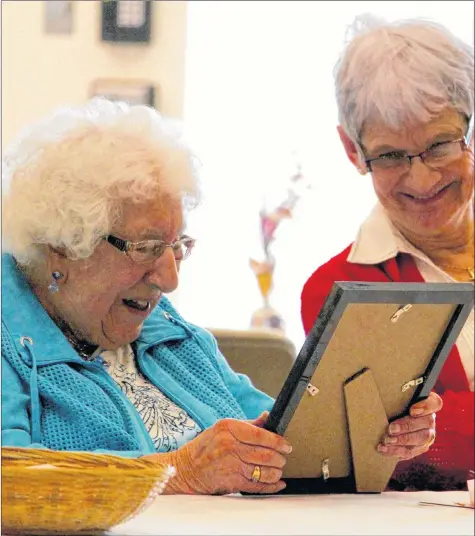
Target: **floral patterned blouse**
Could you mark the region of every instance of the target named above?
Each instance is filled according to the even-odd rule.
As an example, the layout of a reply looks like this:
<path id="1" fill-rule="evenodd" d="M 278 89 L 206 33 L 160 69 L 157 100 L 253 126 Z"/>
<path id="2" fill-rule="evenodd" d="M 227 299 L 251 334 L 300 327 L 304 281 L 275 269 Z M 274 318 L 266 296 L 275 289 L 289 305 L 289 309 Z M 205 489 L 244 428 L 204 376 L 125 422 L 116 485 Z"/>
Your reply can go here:
<path id="1" fill-rule="evenodd" d="M 135 407 L 140 415 L 155 445 L 157 451 L 164 452 L 175 450 L 198 435 L 202 430 L 190 416 L 167 397 L 155 386 L 141 374 L 137 367 L 135 355 L 131 345 L 127 345 L 115 350 L 105 350 L 100 353 L 106 369 Z"/>

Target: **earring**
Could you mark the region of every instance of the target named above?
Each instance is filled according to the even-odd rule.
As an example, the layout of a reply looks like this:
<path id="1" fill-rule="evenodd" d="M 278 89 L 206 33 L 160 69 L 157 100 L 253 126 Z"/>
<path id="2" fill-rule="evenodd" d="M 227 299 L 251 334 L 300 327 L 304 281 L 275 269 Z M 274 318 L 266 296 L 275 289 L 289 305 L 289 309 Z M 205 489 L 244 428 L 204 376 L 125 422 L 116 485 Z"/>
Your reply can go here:
<path id="1" fill-rule="evenodd" d="M 51 293 L 54 293 L 59 291 L 59 287 L 57 281 L 63 277 L 62 273 L 58 271 L 54 271 L 53 273 L 52 271 L 52 277 L 53 279 L 48 288 Z"/>

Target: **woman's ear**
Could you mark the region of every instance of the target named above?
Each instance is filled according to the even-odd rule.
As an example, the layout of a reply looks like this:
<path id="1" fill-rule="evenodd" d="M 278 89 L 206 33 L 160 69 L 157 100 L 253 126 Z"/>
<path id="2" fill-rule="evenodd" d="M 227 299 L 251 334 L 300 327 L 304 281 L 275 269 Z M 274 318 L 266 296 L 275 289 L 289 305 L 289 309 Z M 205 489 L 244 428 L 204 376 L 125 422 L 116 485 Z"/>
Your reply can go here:
<path id="1" fill-rule="evenodd" d="M 346 133 L 340 124 L 337 128 L 338 133 L 343 146 L 349 160 L 356 168 L 360 174 L 364 175 L 367 171 L 365 163 L 362 160 L 360 154 L 356 145 L 350 138 Z"/>
<path id="2" fill-rule="evenodd" d="M 50 244 L 47 248 L 47 268 L 49 273 L 56 272 L 60 272 L 62 276 L 63 285 L 66 281 L 68 276 L 69 270 L 68 268 L 69 260 L 66 255 L 64 250 L 61 248 L 53 248 Z"/>

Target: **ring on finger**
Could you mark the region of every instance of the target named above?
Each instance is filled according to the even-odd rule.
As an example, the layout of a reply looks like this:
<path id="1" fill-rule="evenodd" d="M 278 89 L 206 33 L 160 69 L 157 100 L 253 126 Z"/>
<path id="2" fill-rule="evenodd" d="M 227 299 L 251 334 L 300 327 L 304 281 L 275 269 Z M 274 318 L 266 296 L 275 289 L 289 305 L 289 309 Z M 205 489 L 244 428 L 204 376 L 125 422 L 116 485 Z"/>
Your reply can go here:
<path id="1" fill-rule="evenodd" d="M 254 468 L 254 469 L 251 476 L 251 481 L 257 483 L 260 481 L 261 477 L 261 467 L 258 465 L 257 464 Z"/>

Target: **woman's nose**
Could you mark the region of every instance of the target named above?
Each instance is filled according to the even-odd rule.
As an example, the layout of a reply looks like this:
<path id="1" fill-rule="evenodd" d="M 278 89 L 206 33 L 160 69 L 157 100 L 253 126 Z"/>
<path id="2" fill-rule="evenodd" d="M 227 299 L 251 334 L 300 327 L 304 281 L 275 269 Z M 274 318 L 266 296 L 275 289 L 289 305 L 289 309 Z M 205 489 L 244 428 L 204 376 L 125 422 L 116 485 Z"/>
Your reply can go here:
<path id="1" fill-rule="evenodd" d="M 419 157 L 412 159 L 412 165 L 410 171 L 406 180 L 406 184 L 416 191 L 421 194 L 430 191 L 433 186 L 440 180 L 440 172 L 427 166 Z"/>
<path id="2" fill-rule="evenodd" d="M 179 280 L 179 262 L 175 258 L 173 248 L 167 247 L 164 252 L 153 264 L 151 268 L 146 275 L 147 281 L 152 284 L 157 286 L 164 293 L 169 293 L 173 291 L 177 288 Z"/>

